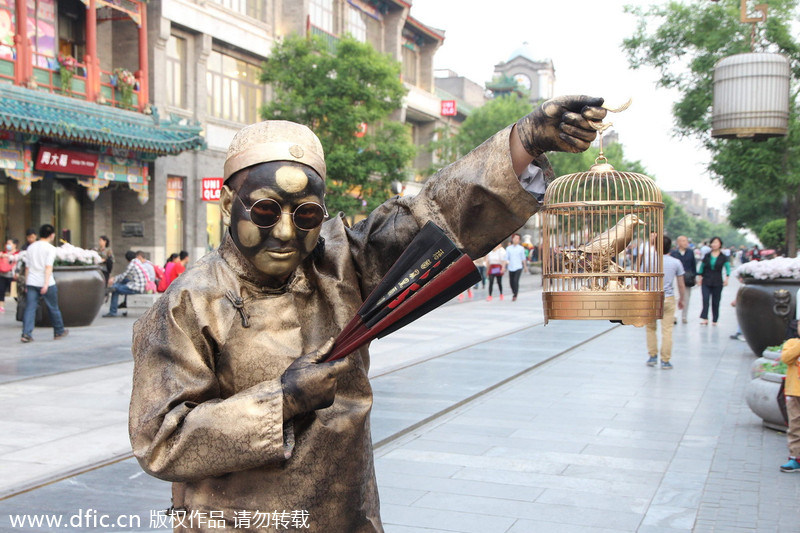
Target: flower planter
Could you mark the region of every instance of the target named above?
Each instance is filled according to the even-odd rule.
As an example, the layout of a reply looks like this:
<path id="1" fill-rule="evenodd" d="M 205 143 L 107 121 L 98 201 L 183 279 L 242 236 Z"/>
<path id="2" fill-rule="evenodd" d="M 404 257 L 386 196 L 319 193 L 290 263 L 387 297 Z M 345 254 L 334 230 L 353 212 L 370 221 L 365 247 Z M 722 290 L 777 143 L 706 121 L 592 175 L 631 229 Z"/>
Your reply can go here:
<path id="1" fill-rule="evenodd" d="M 98 315 L 105 299 L 105 279 L 99 266 L 55 266 L 54 271 L 54 277 L 57 286 L 59 307 L 66 327 L 78 327 L 90 325 Z M 36 327 L 49 327 L 53 326 L 47 309 L 43 302 L 39 305 L 43 306 L 42 320 L 36 322 Z"/>
<path id="2" fill-rule="evenodd" d="M 769 352 L 765 351 L 763 356 L 759 358 L 755 359 L 751 365 L 751 377 L 754 378 L 758 377 L 765 372 L 761 366 L 768 363 L 774 363 L 779 360 L 780 356 L 780 352 Z"/>
<path id="3" fill-rule="evenodd" d="M 784 375 L 768 372 L 752 380 L 748 385 L 746 391 L 746 401 L 751 410 L 762 419 L 765 426 L 782 431 L 786 431 L 787 427 L 787 422 L 781 410 L 779 402 L 785 402 L 781 389 L 784 377 Z"/>
<path id="4" fill-rule="evenodd" d="M 765 348 L 781 344 L 786 339 L 788 320 L 794 317 L 796 304 L 795 297 L 797 290 L 800 286 L 800 280 L 780 278 L 772 280 L 760 280 L 746 277 L 737 294 L 736 312 L 739 325 L 751 350 L 757 355 L 761 355 Z"/>

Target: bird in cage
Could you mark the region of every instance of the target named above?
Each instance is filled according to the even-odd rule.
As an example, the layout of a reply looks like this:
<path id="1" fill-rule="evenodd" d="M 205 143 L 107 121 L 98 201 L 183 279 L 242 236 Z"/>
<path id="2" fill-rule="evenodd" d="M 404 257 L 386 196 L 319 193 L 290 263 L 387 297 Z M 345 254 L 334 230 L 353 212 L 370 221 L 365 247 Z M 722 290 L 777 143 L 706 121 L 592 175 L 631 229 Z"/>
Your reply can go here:
<path id="1" fill-rule="evenodd" d="M 628 271 L 616 262 L 618 255 L 624 251 L 633 239 L 636 227 L 645 224 L 641 218 L 634 214 L 628 214 L 619 220 L 613 227 L 594 237 L 591 241 L 572 250 L 564 252 L 565 259 L 564 263 L 567 271 L 582 273 L 596 273 L 623 274 Z M 606 279 L 602 286 L 606 290 L 618 290 L 624 286 L 624 276 L 613 276 L 617 279 Z M 591 289 L 598 290 L 601 286 L 600 280 L 593 278 Z"/>

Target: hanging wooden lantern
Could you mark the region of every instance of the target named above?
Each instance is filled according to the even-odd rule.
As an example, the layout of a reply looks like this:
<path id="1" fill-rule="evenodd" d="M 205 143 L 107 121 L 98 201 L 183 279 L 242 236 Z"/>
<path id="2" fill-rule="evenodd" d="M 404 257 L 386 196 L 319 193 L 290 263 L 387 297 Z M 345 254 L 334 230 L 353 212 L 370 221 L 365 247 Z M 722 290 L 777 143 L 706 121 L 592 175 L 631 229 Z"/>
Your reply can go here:
<path id="1" fill-rule="evenodd" d="M 545 321 L 559 319 L 587 319 L 618 320 L 625 324 L 641 326 L 663 316 L 663 204 L 661 192 L 652 179 L 641 174 L 616 171 L 603 155 L 601 131 L 600 154 L 589 171 L 559 177 L 548 186 L 544 200 L 542 237 L 543 267 L 543 297 Z M 611 124 L 603 124 L 603 130 Z"/>

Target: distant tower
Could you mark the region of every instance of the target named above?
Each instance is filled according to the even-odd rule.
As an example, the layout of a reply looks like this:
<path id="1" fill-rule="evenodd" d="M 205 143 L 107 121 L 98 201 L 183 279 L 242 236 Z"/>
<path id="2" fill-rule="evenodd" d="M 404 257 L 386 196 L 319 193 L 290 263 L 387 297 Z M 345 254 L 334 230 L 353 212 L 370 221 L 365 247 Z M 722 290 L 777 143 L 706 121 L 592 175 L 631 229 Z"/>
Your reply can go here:
<path id="1" fill-rule="evenodd" d="M 511 78 L 526 91 L 530 91 L 530 100 L 532 104 L 544 99 L 548 99 L 553 97 L 555 77 L 555 71 L 551 59 L 537 60 L 534 55 L 529 43 L 525 42 L 522 46 L 513 51 L 508 60 L 495 65 L 495 80 L 486 84 L 487 89 L 497 94 L 508 92 L 507 83 Z"/>

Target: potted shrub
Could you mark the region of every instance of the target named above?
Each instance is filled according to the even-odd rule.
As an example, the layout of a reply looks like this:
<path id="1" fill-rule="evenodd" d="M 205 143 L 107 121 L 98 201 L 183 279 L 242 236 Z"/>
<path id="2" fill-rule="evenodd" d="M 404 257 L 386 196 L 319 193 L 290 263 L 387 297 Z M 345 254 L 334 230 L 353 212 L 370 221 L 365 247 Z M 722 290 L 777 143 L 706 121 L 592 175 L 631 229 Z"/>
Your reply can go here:
<path id="1" fill-rule="evenodd" d="M 58 290 L 58 302 L 66 327 L 89 326 L 97 316 L 104 301 L 106 282 L 99 265 L 101 258 L 96 251 L 83 249 L 66 243 L 56 248 L 56 258 L 53 270 L 53 274 Z M 43 307 L 42 319 L 36 322 L 36 327 L 47 327 L 51 325 L 49 313 L 45 305 Z M 20 255 L 19 262 L 25 262 L 24 250 Z"/>
<path id="2" fill-rule="evenodd" d="M 132 107 L 133 94 L 137 81 L 134 75 L 129 70 L 121 68 L 115 68 L 113 77 L 111 79 L 111 84 L 116 88 L 120 95 L 119 101 L 122 107 L 128 108 Z"/>
<path id="3" fill-rule="evenodd" d="M 796 305 L 796 293 L 800 285 L 800 258 L 776 258 L 771 260 L 747 262 L 734 270 L 733 275 L 739 276 L 743 281 L 737 294 L 736 312 L 738 321 L 747 342 L 754 353 L 760 356 L 767 347 L 781 344 L 786 337 L 789 319 L 794 317 Z"/>
<path id="4" fill-rule="evenodd" d="M 70 96 L 72 95 L 72 80 L 76 72 L 78 64 L 76 59 L 70 55 L 59 54 L 57 59 L 61 85 L 61 93 Z"/>

